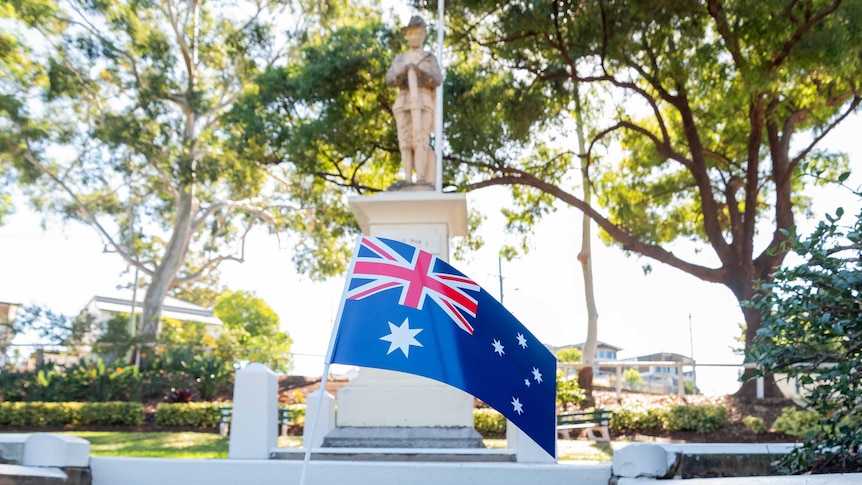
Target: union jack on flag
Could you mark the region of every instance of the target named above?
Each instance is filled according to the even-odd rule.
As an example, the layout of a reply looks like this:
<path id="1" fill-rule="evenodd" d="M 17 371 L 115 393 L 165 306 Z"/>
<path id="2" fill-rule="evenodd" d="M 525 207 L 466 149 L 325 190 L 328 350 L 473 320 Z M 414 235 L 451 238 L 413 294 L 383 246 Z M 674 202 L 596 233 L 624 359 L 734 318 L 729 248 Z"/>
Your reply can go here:
<path id="1" fill-rule="evenodd" d="M 494 298 L 473 281 L 441 259 L 410 245 L 393 240 L 363 236 L 357 243 L 326 362 L 393 370 L 427 377 L 466 391 L 500 412 L 551 455 L 555 456 L 556 432 L 555 403 L 556 387 L 555 382 L 556 360 L 546 347 Z"/>
<path id="2" fill-rule="evenodd" d="M 477 300 L 464 290 L 476 292 L 480 290 L 479 285 L 464 276 L 449 272 L 437 265 L 439 258 L 421 250 L 415 250 L 410 258 L 403 256 L 388 245 L 381 239 L 361 237 L 360 251 L 355 260 L 352 275 L 354 280 L 369 280 L 347 292 L 347 300 L 360 300 L 393 288 L 401 288 L 399 304 L 420 310 L 422 310 L 426 299 L 430 298 L 436 304 L 449 316 L 458 327 L 472 335 L 475 330 L 465 317 L 475 318 L 478 305 Z"/>

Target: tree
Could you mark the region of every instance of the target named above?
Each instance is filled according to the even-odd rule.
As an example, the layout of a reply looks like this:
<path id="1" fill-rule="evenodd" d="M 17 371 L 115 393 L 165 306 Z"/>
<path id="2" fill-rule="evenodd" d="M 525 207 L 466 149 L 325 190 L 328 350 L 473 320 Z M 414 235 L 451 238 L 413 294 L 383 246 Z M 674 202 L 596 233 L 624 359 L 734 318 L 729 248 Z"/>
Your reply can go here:
<path id="1" fill-rule="evenodd" d="M 97 327 L 93 315 L 83 313 L 73 318 L 53 311 L 53 310 L 36 305 L 26 305 L 19 310 L 11 328 L 13 334 L 33 333 L 39 337 L 46 345 L 54 347 L 63 347 L 72 355 L 79 356 L 86 353 L 87 349 L 93 342 Z"/>
<path id="2" fill-rule="evenodd" d="M 741 303 L 754 296 L 756 281 L 768 281 L 786 257 L 780 249 L 796 215 L 810 204 L 801 194 L 810 174 L 820 179 L 844 178 L 845 158 L 818 148 L 824 137 L 862 104 L 862 34 L 862 12 L 856 3 L 824 0 L 751 2 L 738 1 L 610 2 L 601 0 L 498 3 L 481 0 L 447 1 L 450 57 L 445 81 L 446 131 L 444 182 L 448 190 L 474 190 L 492 186 L 510 186 L 517 210 L 508 210 L 509 228 L 526 234 L 557 202 L 576 207 L 595 221 L 605 242 L 727 287 Z M 261 78 L 259 95 L 241 104 L 249 115 L 239 138 L 252 147 L 266 146 L 266 163 L 295 163 L 298 171 L 318 181 L 360 192 L 383 189 L 397 169 L 392 161 L 395 147 L 388 93 L 381 92 L 383 70 L 399 42 L 394 30 L 369 15 L 362 21 L 327 32 L 304 46 L 300 61 L 285 74 L 271 72 Z M 586 153 L 566 145 L 579 88 L 590 90 L 606 101 L 587 134 Z M 745 306 L 746 348 L 750 348 L 762 317 Z M 575 195 L 579 184 L 590 184 L 600 208 Z M 332 194 L 318 197 L 343 214 L 343 202 Z M 578 159 L 586 160 L 592 175 L 585 181 L 578 177 Z M 671 243 L 686 243 L 691 256 L 670 252 Z M 755 391 L 752 385 L 745 384 L 743 394 Z M 317 194 L 330 193 L 316 184 Z"/>
<path id="3" fill-rule="evenodd" d="M 47 0 L 6 2 L 17 20 L 12 26 L 40 76 L 4 78 L 0 109 L 0 154 L 5 168 L 11 167 L 37 207 L 89 225 L 101 236 L 106 251 L 116 253 L 148 279 L 138 331 L 147 341 L 154 341 L 160 332 L 162 301 L 169 291 L 211 274 L 223 261 L 243 261 L 246 236 L 255 225 L 262 224 L 279 231 L 307 214 L 303 201 L 289 200 L 290 191 L 276 192 L 275 185 L 290 182 L 287 177 L 275 182 L 248 151 L 246 157 L 227 144 L 232 128 L 222 117 L 240 95 L 253 87 L 252 82 L 259 71 L 283 59 L 289 42 L 271 23 L 287 8 L 283 2 L 249 1 L 227 7 L 205 2 L 147 2 L 70 0 L 59 6 Z"/>
<path id="4" fill-rule="evenodd" d="M 572 347 L 559 350 L 556 354 L 556 357 L 559 362 L 580 362 L 582 358 L 582 354 L 580 350 L 576 347 Z"/>
<path id="5" fill-rule="evenodd" d="M 217 352 L 223 360 L 230 361 L 234 360 L 260 362 L 277 371 L 287 371 L 290 367 L 290 348 L 293 341 L 288 334 L 280 330 L 280 318 L 262 299 L 258 298 L 252 293 L 241 291 L 226 291 L 219 296 L 214 307 L 214 314 L 225 324 L 217 343 Z"/>
<path id="6" fill-rule="evenodd" d="M 763 315 L 763 324 L 747 357 L 748 361 L 755 363 L 766 373 L 781 373 L 798 380 L 808 407 L 820 416 L 818 432 L 806 438 L 804 445 L 793 452 L 785 462 L 794 471 L 818 469 L 829 472 L 842 463 L 860 469 L 862 465 L 858 455 L 862 434 L 859 418 L 859 408 L 862 395 L 858 371 L 862 363 L 862 310 L 859 304 L 862 294 L 862 211 L 850 226 L 842 226 L 843 211 L 839 210 L 834 217 L 829 215 L 808 238 L 800 238 L 789 232 L 787 245 L 804 262 L 796 266 L 782 269 L 748 305 Z"/>
<path id="7" fill-rule="evenodd" d="M 570 168 L 565 165 L 532 166 L 500 160 L 484 167 L 486 178 L 471 186 L 524 185 L 584 211 L 598 223 L 605 239 L 627 250 L 677 268 L 703 280 L 723 284 L 742 302 L 755 295 L 755 281 L 768 281 L 785 256 L 779 249 L 794 221 L 794 210 L 806 209 L 800 194 L 805 172 L 839 176 L 842 159 L 816 150 L 823 137 L 860 105 L 859 20 L 859 5 L 835 2 L 656 2 L 554 1 L 541 4 L 507 4 L 498 9 L 482 1 L 465 0 L 448 6 L 455 19 L 455 34 L 487 48 L 488 55 L 551 93 L 579 85 L 593 86 L 609 94 L 612 105 L 604 111 L 605 125 L 593 129 L 587 157 L 600 152 L 601 145 L 618 142 L 624 153 L 613 165 L 607 155 L 593 178 L 602 213 L 592 208 L 560 182 Z M 668 242 L 692 240 L 711 250 L 709 257 L 684 258 L 665 249 Z M 749 348 L 760 324 L 760 313 L 743 307 L 747 327 L 746 344 Z M 758 233 L 772 233 L 765 241 L 757 239 Z"/>

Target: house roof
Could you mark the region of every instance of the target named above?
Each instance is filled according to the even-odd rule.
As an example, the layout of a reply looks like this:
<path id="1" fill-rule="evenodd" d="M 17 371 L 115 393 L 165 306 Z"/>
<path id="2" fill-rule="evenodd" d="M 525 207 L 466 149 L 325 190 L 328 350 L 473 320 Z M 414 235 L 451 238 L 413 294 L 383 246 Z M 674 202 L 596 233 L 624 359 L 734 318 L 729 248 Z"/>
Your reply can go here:
<path id="1" fill-rule="evenodd" d="M 691 364 L 695 362 L 688 356 L 680 354 L 668 352 L 660 352 L 636 357 L 631 360 L 640 361 L 657 361 L 680 362 L 684 364 Z"/>
<path id="2" fill-rule="evenodd" d="M 605 348 L 613 350 L 618 352 L 624 349 L 601 341 L 597 341 L 597 348 Z M 566 347 L 575 347 L 582 350 L 586 342 L 582 342 L 577 344 L 565 346 Z"/>
<path id="3" fill-rule="evenodd" d="M 162 317 L 185 321 L 201 322 L 205 324 L 222 326 L 223 322 L 216 317 L 211 309 L 171 297 L 166 297 L 163 303 Z M 132 292 L 128 291 L 109 296 L 97 295 L 90 300 L 88 307 L 92 305 L 100 311 L 111 313 L 131 313 Z M 144 297 L 144 291 L 139 291 L 135 296 L 135 313 L 141 313 Z"/>

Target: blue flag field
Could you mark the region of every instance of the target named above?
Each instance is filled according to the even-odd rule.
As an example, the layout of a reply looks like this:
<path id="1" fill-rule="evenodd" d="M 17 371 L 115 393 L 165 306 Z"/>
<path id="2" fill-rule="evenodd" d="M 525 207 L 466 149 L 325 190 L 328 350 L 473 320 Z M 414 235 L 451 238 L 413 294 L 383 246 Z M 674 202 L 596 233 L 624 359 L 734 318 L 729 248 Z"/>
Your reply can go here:
<path id="1" fill-rule="evenodd" d="M 556 449 L 555 384 L 556 361 L 553 355 L 510 313 L 495 299 L 470 279 L 439 258 L 409 245 L 392 240 L 362 236 L 351 263 L 329 362 L 392 370 L 428 377 L 460 389 L 480 399 L 504 415 L 553 457 Z"/>

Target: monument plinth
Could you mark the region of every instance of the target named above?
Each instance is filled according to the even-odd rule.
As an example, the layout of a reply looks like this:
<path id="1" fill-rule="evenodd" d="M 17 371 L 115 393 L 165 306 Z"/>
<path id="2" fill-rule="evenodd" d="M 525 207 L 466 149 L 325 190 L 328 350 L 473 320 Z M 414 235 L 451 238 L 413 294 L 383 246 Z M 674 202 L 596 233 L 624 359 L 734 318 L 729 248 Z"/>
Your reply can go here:
<path id="1" fill-rule="evenodd" d="M 473 427 L 473 397 L 463 391 L 423 377 L 385 370 L 362 368 L 347 386 L 338 391 L 337 427 L 325 437 L 323 447 L 415 448 L 483 448 L 481 436 Z M 449 260 L 449 237 L 467 235 L 467 213 L 465 194 L 445 194 L 428 190 L 408 191 L 387 192 L 350 198 L 349 203 L 362 230 L 367 235 L 398 240 L 420 248 L 444 260 Z"/>

